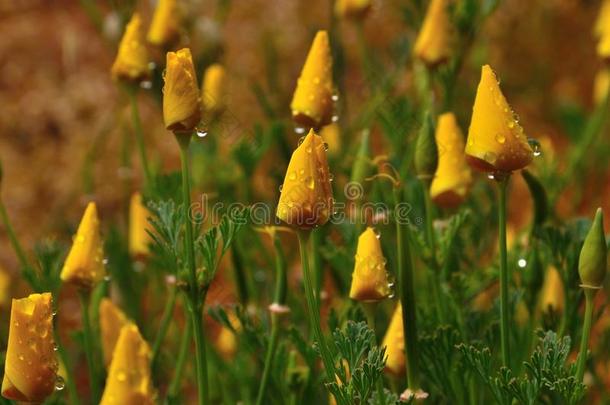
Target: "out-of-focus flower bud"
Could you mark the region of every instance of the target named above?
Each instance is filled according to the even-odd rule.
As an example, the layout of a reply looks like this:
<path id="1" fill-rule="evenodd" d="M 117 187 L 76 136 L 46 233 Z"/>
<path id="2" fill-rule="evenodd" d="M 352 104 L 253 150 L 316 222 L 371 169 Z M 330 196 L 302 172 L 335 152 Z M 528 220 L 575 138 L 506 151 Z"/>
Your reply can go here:
<path id="1" fill-rule="evenodd" d="M 65 282 L 74 284 L 84 288 L 91 288 L 101 280 L 106 274 L 103 258 L 103 243 L 100 234 L 100 226 L 96 206 L 94 202 L 90 202 L 87 207 L 81 221 L 76 234 L 73 239 L 73 244 L 62 269 L 60 277 Z"/>
<path id="2" fill-rule="evenodd" d="M 157 47 L 165 47 L 167 48 L 178 40 L 180 35 L 180 20 L 181 20 L 176 0 L 159 0 L 148 32 L 147 38 L 148 42 Z"/>
<path id="3" fill-rule="evenodd" d="M 431 179 L 435 173 L 438 163 L 438 151 L 435 138 L 435 131 L 432 119 L 429 113 L 426 113 L 416 141 L 414 161 L 416 174 L 423 179 Z"/>
<path id="4" fill-rule="evenodd" d="M 129 251 L 132 257 L 140 259 L 144 259 L 150 255 L 149 244 L 151 243 L 152 239 L 149 233 L 153 231 L 153 228 L 148 219 L 151 215 L 150 211 L 142 204 L 142 197 L 140 193 L 134 193 L 131 198 L 130 203 L 129 232 Z"/>
<path id="5" fill-rule="evenodd" d="M 145 45 L 141 19 L 138 13 L 134 13 L 130 21 L 127 25 L 119 46 L 116 58 L 111 69 L 111 75 L 114 80 L 135 83 L 148 79 L 150 76 L 150 71 L 148 67 L 148 53 Z"/>
<path id="6" fill-rule="evenodd" d="M 386 348 L 386 353 L 387 357 L 386 364 L 386 371 L 397 376 L 404 375 L 406 368 L 405 349 L 405 345 L 402 314 L 402 307 L 399 303 L 394 311 L 387 331 L 381 346 Z"/>
<path id="7" fill-rule="evenodd" d="M 436 139 L 439 157 L 437 169 L 431 185 L 430 192 L 432 200 L 438 205 L 442 207 L 453 207 L 463 203 L 472 182 L 472 176 L 464 154 L 464 149 L 465 145 L 463 135 L 458 125 L 455 117 L 453 113 L 446 113 L 439 116 L 436 132 Z"/>
<path id="8" fill-rule="evenodd" d="M 556 313 L 562 313 L 564 309 L 564 291 L 562 279 L 559 273 L 555 267 L 549 267 L 548 269 L 540 296 L 540 308 L 543 312 L 552 311 Z"/>
<path id="9" fill-rule="evenodd" d="M 12 283 L 10 275 L 4 268 L 0 267 L 0 308 L 7 308 L 9 303 L 11 302 L 11 285 Z"/>
<path id="10" fill-rule="evenodd" d="M 224 67 L 219 64 L 213 64 L 206 69 L 204 73 L 202 88 L 202 101 L 203 111 L 213 115 L 221 113 L 224 110 L 226 101 L 226 72 Z"/>
<path id="11" fill-rule="evenodd" d="M 318 31 L 311 47 L 297 83 L 291 104 L 292 116 L 296 124 L 306 128 L 319 128 L 331 123 L 334 107 L 333 97 L 332 58 L 327 31 Z"/>
<path id="12" fill-rule="evenodd" d="M 223 325 L 217 337 L 215 346 L 225 359 L 231 359 L 235 354 L 238 347 L 238 340 L 236 335 L 236 331 L 239 332 L 242 328 L 240 321 L 233 312 L 227 312 L 228 318 L 233 330 L 227 326 Z"/>
<path id="13" fill-rule="evenodd" d="M 331 213 L 333 201 L 330 175 L 326 155 L 325 145 L 320 136 L 316 135 L 312 129 L 293 153 L 287 169 L 278 204 L 276 216 L 288 224 L 299 228 L 310 229 L 325 224 L 328 220 Z"/>
<path id="14" fill-rule="evenodd" d="M 444 62 L 450 57 L 453 38 L 453 29 L 449 13 L 447 0 L 432 0 L 427 11 L 424 21 L 414 46 L 414 54 L 428 66 L 435 66 Z"/>
<path id="15" fill-rule="evenodd" d="M 100 303 L 99 312 L 101 338 L 104 360 L 104 364 L 107 368 L 110 364 L 116 343 L 119 337 L 120 332 L 123 326 L 129 324 L 129 321 L 123 312 L 108 298 L 103 298 Z"/>
<path id="16" fill-rule="evenodd" d="M 201 118 L 201 108 L 200 95 L 192 57 L 190 49 L 184 48 L 176 52 L 168 52 L 164 79 L 165 83 L 163 89 L 163 113 L 166 129 L 177 133 L 194 131 Z"/>
<path id="17" fill-rule="evenodd" d="M 121 329 L 114 351 L 100 405 L 138 404 L 149 405 L 154 404 L 156 394 L 152 385 L 150 368 L 151 352 L 148 344 L 142 337 L 135 324 L 128 324 Z"/>
<path id="18" fill-rule="evenodd" d="M 608 95 L 610 88 L 610 70 L 606 69 L 602 69 L 595 75 L 594 86 L 594 92 L 593 90 L 595 104 L 599 105 L 603 103 Z"/>
<path id="19" fill-rule="evenodd" d="M 607 248 L 604 231 L 603 214 L 601 208 L 597 208 L 594 220 L 586 237 L 580 253 L 579 262 L 579 273 L 583 288 L 592 288 L 597 289 L 602 287 L 607 271 Z"/>
<path id="20" fill-rule="evenodd" d="M 341 129 L 338 123 L 334 122 L 330 124 L 323 127 L 320 132 L 320 136 L 321 136 L 328 146 L 328 155 L 333 156 L 337 155 L 341 149 Z"/>
<path id="21" fill-rule="evenodd" d="M 335 15 L 340 18 L 344 19 L 363 20 L 372 8 L 372 0 L 335 0 Z"/>
<path id="22" fill-rule="evenodd" d="M 604 0 L 602 4 L 595 24 L 594 31 L 595 36 L 598 38 L 597 53 L 599 57 L 606 60 L 610 59 L 610 0 Z"/>
<path id="23" fill-rule="evenodd" d="M 53 320 L 52 297 L 50 293 L 32 294 L 26 298 L 12 300 L 9 335 L 6 355 L 4 375 L 2 386 L 2 397 L 18 401 L 42 403 L 46 398 L 54 392 L 57 378 L 58 363 L 55 354 L 53 334 Z"/>
<path id="24" fill-rule="evenodd" d="M 355 267 L 352 276 L 352 280 L 350 292 L 350 298 L 358 301 L 373 302 L 382 300 L 390 295 L 391 291 L 389 284 L 385 266 L 386 260 L 383 254 L 380 241 L 378 236 L 372 228 L 368 227 L 359 237 L 355 259 Z"/>
<path id="25" fill-rule="evenodd" d="M 483 65 L 481 78 L 476 94 L 466 148 L 467 159 L 471 166 L 479 171 L 507 173 L 524 168 L 532 161 L 534 153 L 528 142 L 523 130 L 516 117 L 501 91 L 496 76 L 489 65 Z"/>

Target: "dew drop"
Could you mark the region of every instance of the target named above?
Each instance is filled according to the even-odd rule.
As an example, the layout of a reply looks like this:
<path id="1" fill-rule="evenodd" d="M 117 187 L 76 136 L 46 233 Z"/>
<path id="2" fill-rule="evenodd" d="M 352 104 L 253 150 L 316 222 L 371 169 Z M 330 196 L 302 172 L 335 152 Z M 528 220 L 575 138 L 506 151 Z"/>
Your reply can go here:
<path id="1" fill-rule="evenodd" d="M 493 180 L 495 179 L 495 175 L 492 173 L 488 173 L 487 175 L 488 179 Z"/>
<path id="2" fill-rule="evenodd" d="M 499 133 L 498 133 L 495 138 L 498 143 L 503 144 L 506 142 L 506 138 L 503 134 Z"/>
<path id="3" fill-rule="evenodd" d="M 208 134 L 208 132 L 204 130 L 200 129 L 196 129 L 196 133 L 199 138 L 203 138 L 207 136 Z"/>
<path id="4" fill-rule="evenodd" d="M 331 121 L 334 122 L 338 122 L 339 118 L 339 116 L 338 115 L 334 115 L 331 117 Z"/>
<path id="5" fill-rule="evenodd" d="M 279 186 L 279 191 L 282 192 L 283 188 L 283 184 Z"/>
<path id="6" fill-rule="evenodd" d="M 520 268 L 525 268 L 527 266 L 527 262 L 524 258 L 520 258 L 522 259 L 519 259 L 517 263 Z"/>
<path id="7" fill-rule="evenodd" d="M 55 390 L 60 391 L 64 389 L 65 387 L 65 383 L 64 378 L 58 375 L 55 382 Z"/>
<path id="8" fill-rule="evenodd" d="M 149 62 L 148 65 L 148 69 L 150 70 L 154 70 L 156 67 L 156 63 L 154 62 Z"/>
<path id="9" fill-rule="evenodd" d="M 530 138 L 529 140 L 528 138 L 528 142 L 533 151 L 534 156 L 538 157 L 539 156 L 542 154 L 541 146 L 539 142 L 535 139 Z"/>
<path id="10" fill-rule="evenodd" d="M 147 90 L 152 88 L 152 81 L 147 80 L 140 82 L 140 87 Z"/>
<path id="11" fill-rule="evenodd" d="M 296 132 L 294 133 L 300 134 L 304 134 L 305 132 L 305 128 L 300 126 L 296 126 L 298 127 L 295 127 L 294 131 Z"/>
<path id="12" fill-rule="evenodd" d="M 328 143 L 324 142 L 326 143 L 323 143 L 324 150 L 327 151 L 328 151 L 329 147 Z"/>
<path id="13" fill-rule="evenodd" d="M 334 93 L 331 98 L 333 102 L 334 101 L 335 102 L 339 100 L 339 96 L 338 93 Z"/>

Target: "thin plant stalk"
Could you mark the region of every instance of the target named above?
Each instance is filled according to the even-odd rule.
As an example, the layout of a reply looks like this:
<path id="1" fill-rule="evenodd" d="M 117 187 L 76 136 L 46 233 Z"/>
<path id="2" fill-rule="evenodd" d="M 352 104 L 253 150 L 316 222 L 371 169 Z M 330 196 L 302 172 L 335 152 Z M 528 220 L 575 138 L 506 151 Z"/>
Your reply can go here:
<path id="1" fill-rule="evenodd" d="M 593 300 L 597 290 L 592 288 L 583 288 L 585 296 L 585 315 L 582 333 L 580 348 L 578 359 L 576 379 L 579 383 L 583 381 L 588 349 L 588 344 L 590 332 L 592 324 L 592 317 L 594 306 Z"/>
<path id="2" fill-rule="evenodd" d="M 256 403 L 258 405 L 262 405 L 265 394 L 270 378 L 273 361 L 279 340 L 281 330 L 280 325 L 280 320 L 281 314 L 277 312 L 271 312 L 271 335 L 265 359 L 264 371 L 260 383 Z M 279 238 L 275 232 L 272 235 L 275 254 L 276 281 L 274 297 L 274 303 L 284 307 L 286 302 L 287 288 L 287 280 L 286 261 L 282 252 Z"/>
<path id="3" fill-rule="evenodd" d="M 147 157 L 142 126 L 137 99 L 137 92 L 136 88 L 130 88 L 128 91 L 130 101 L 131 111 L 135 135 L 137 146 L 139 151 L 142 168 L 144 172 L 145 184 L 146 188 L 152 186 L 152 176 Z"/>
<path id="4" fill-rule="evenodd" d="M 193 334 L 196 351 L 196 370 L 198 390 L 198 400 L 200 405 L 205 405 L 209 404 L 209 400 L 208 379 L 205 343 L 203 332 L 202 311 L 205 298 L 204 294 L 202 294 L 198 285 L 195 264 L 194 242 L 190 211 L 190 176 L 189 149 L 191 134 L 175 134 L 180 146 L 180 152 L 182 167 L 182 184 L 185 233 L 184 244 L 185 242 L 186 261 L 189 278 L 189 288 L 186 294 L 186 304 L 189 315 L 193 324 Z"/>
<path id="5" fill-rule="evenodd" d="M 92 403 L 97 404 L 101 397 L 101 392 L 100 379 L 98 371 L 98 361 L 97 363 L 94 347 L 94 337 L 92 332 L 89 314 L 90 293 L 84 290 L 80 290 L 79 295 L 81 303 L 83 338 L 84 347 L 88 369 L 92 402 Z"/>
<path id="6" fill-rule="evenodd" d="M 165 306 L 157 334 L 152 347 L 151 362 L 152 367 L 154 368 L 158 359 L 161 347 L 172 319 L 174 311 L 177 295 L 177 287 L 174 282 L 170 287 L 169 294 Z"/>
<path id="7" fill-rule="evenodd" d="M 312 230 L 310 240 L 310 253 L 311 265 L 314 276 L 314 284 L 316 288 L 315 295 L 319 306 L 321 301 L 321 293 L 323 286 L 324 280 L 323 269 L 319 252 L 320 251 L 320 247 L 321 229 L 317 228 Z"/>
<path id="8" fill-rule="evenodd" d="M 305 294 L 308 310 L 311 317 L 310 321 L 324 366 L 326 375 L 327 382 L 331 382 L 335 380 L 335 367 L 333 357 L 322 332 L 320 316 L 320 310 L 318 305 L 318 301 L 314 295 L 314 286 L 308 260 L 307 248 L 310 235 L 310 231 L 306 230 L 301 230 L 297 232 L 299 245 L 300 256 L 302 268 Z"/>
<path id="9" fill-rule="evenodd" d="M 398 215 L 402 202 L 402 188 L 400 184 L 395 184 L 393 192 L 395 205 L 395 219 L 397 239 L 397 273 L 399 297 L 402 306 L 403 330 L 405 342 L 406 371 L 408 388 L 415 390 L 419 388 L 420 380 L 418 360 L 417 339 L 417 330 L 413 274 L 413 262 L 410 250 L 409 237 L 410 230 L 408 221 L 404 218 L 399 218 Z"/>
<path id="10" fill-rule="evenodd" d="M 509 334 L 509 312 L 508 307 L 509 303 L 508 282 L 509 284 L 507 257 L 506 228 L 506 193 L 509 177 L 508 175 L 498 180 L 499 195 L 498 208 L 498 219 L 500 262 L 500 290 L 501 332 L 501 348 L 503 365 L 508 367 L 510 359 Z"/>
<path id="11" fill-rule="evenodd" d="M 185 328 L 181 337 L 180 345 L 173 376 L 168 389 L 167 397 L 168 403 L 174 403 L 179 394 L 181 386 L 184 368 L 192 337 L 192 324 L 188 319 L 185 324 Z"/>
<path id="12" fill-rule="evenodd" d="M 3 200 L 0 197 L 0 214 L 2 221 L 7 233 L 12 246 L 18 258 L 22 268 L 26 270 L 30 268 L 26 255 L 17 237 L 11 222 L 8 216 Z"/>
<path id="13" fill-rule="evenodd" d="M 440 281 L 439 276 L 441 271 L 437 260 L 436 249 L 436 239 L 433 226 L 433 210 L 430 192 L 431 181 L 427 179 L 422 182 L 424 187 L 425 220 L 427 242 L 431 252 L 431 260 L 432 264 L 431 279 L 432 293 L 438 318 L 441 323 L 445 322 L 444 308 L 440 293 Z"/>

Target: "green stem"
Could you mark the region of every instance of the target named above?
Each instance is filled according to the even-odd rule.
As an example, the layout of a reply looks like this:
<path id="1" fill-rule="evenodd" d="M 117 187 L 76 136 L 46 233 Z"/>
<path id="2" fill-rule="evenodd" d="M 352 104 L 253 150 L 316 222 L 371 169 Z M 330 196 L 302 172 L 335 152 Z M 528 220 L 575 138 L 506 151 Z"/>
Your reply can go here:
<path id="1" fill-rule="evenodd" d="M 271 318 L 271 336 L 265 359 L 264 371 L 260 383 L 256 403 L 258 405 L 262 405 L 263 401 L 270 377 L 272 365 L 280 335 L 280 314 L 272 311 Z M 284 306 L 286 302 L 287 286 L 287 276 L 286 263 L 277 234 L 273 233 L 272 236 L 275 256 L 276 280 L 274 299 L 274 303 Z"/>
<path id="2" fill-rule="evenodd" d="M 323 269 L 319 252 L 320 246 L 320 239 L 322 230 L 319 227 L 311 231 L 310 244 L 310 255 L 312 267 L 314 278 L 315 292 L 315 296 L 318 302 L 318 305 L 320 305 L 320 296 L 324 282 Z"/>
<path id="3" fill-rule="evenodd" d="M 595 289 L 584 287 L 585 299 L 585 315 L 582 333 L 580 349 L 578 358 L 576 380 L 582 383 L 584 374 L 587 357 L 588 345 L 589 337 L 592 324 L 592 317 L 594 306 L 593 300 L 597 290 Z"/>
<path id="4" fill-rule="evenodd" d="M 16 254 L 23 269 L 29 269 L 30 267 L 25 253 L 19 241 L 16 236 L 16 234 L 8 216 L 3 200 L 0 197 L 0 214 L 7 233 L 12 246 Z"/>
<path id="5" fill-rule="evenodd" d="M 178 396 L 181 387 L 182 377 L 190 343 L 192 338 L 192 322 L 186 321 L 185 328 L 181 338 L 179 351 L 175 367 L 175 371 L 168 389 L 167 397 L 169 403 L 173 403 Z"/>
<path id="6" fill-rule="evenodd" d="M 501 295 L 500 300 L 501 322 L 501 345 L 503 365 L 509 367 L 510 356 L 509 339 L 509 312 L 508 308 L 509 302 L 509 294 L 508 290 L 509 284 L 507 256 L 506 229 L 506 193 L 509 176 L 506 176 L 505 178 L 498 180 L 499 194 L 499 216 L 498 218 L 500 262 L 500 291 Z"/>
<path id="7" fill-rule="evenodd" d="M 97 362 L 94 350 L 94 338 L 92 332 L 89 316 L 89 309 L 90 295 L 88 291 L 80 290 L 79 295 L 81 303 L 82 322 L 83 334 L 83 340 L 88 369 L 92 402 L 96 405 L 101 397 L 101 389 Z"/>
<path id="8" fill-rule="evenodd" d="M 399 297 L 402 306 L 403 324 L 403 329 L 405 340 L 405 348 L 407 379 L 408 388 L 415 390 L 419 388 L 420 380 L 418 362 L 416 312 L 413 275 L 413 262 L 410 250 L 409 239 L 409 222 L 404 218 L 395 217 L 397 239 L 397 273 Z M 402 203 L 402 187 L 399 185 L 394 187 L 395 216 L 398 212 Z"/>
<path id="9" fill-rule="evenodd" d="M 306 230 L 297 231 L 301 263 L 302 267 L 305 294 L 308 310 L 310 317 L 310 322 L 313 329 L 325 369 L 326 377 L 326 382 L 334 382 L 336 373 L 332 354 L 324 337 L 321 326 L 320 313 L 318 301 L 314 295 L 314 287 L 308 261 L 307 248 L 310 231 Z"/>
<path id="10" fill-rule="evenodd" d="M 431 282 L 433 298 L 435 302 L 435 306 L 438 318 L 441 323 L 445 323 L 445 318 L 443 302 L 440 293 L 440 270 L 437 259 L 436 250 L 436 239 L 433 226 L 433 210 L 431 198 L 429 190 L 431 182 L 430 180 L 423 180 L 424 192 L 425 216 L 427 242 L 430 248 L 432 265 L 431 272 Z"/>
<path id="11" fill-rule="evenodd" d="M 57 351 L 62 363 L 65 368 L 66 372 L 66 379 L 65 383 L 67 388 L 68 394 L 70 400 L 70 404 L 79 405 L 80 403 L 72 369 L 68 361 L 68 355 L 60 339 L 60 337 L 56 327 L 54 327 L 54 339 L 57 346 Z"/>
<path id="12" fill-rule="evenodd" d="M 240 251 L 238 245 L 237 240 L 235 240 L 230 249 L 231 249 L 235 282 L 237 289 L 239 300 L 242 306 L 245 308 L 248 306 L 249 299 L 248 284 Z"/>
<path id="13" fill-rule="evenodd" d="M 160 351 L 161 346 L 163 342 L 172 319 L 177 296 L 177 288 L 176 284 L 172 284 L 170 288 L 169 295 L 165 305 L 158 332 L 155 338 L 152 349 L 151 360 L 151 364 L 153 368 L 155 367 Z"/>
<path id="14" fill-rule="evenodd" d="M 205 300 L 205 294 L 201 292 L 197 280 L 195 264 L 194 242 L 190 208 L 191 201 L 190 194 L 190 182 L 189 145 L 192 134 L 175 134 L 180 146 L 180 150 L 182 169 L 182 184 L 185 233 L 184 244 L 185 242 L 186 261 L 189 277 L 189 287 L 187 297 L 187 306 L 193 326 L 193 333 L 196 351 L 196 365 L 198 392 L 199 405 L 207 405 L 209 401 L 207 366 L 203 333 L 202 311 Z"/>
<path id="15" fill-rule="evenodd" d="M 128 90 L 130 100 L 132 116 L 136 141 L 138 148 L 143 171 L 144 171 L 145 181 L 145 188 L 152 186 L 152 177 L 147 157 L 142 126 L 137 100 L 137 90 L 133 88 Z"/>

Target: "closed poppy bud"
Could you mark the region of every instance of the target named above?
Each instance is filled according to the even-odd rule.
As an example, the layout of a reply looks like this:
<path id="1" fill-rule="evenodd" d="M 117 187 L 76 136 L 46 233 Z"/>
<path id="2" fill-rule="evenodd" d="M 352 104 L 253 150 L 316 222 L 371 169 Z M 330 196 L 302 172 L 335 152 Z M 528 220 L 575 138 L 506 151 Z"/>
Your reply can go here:
<path id="1" fill-rule="evenodd" d="M 53 334 L 53 320 L 52 297 L 50 293 L 32 294 L 25 298 L 12 300 L 9 335 L 6 354 L 4 376 L 2 384 L 2 397 L 18 401 L 42 403 L 46 398 L 54 392 L 57 378 L 58 363 L 55 354 Z"/>
<path id="2" fill-rule="evenodd" d="M 105 366 L 108 367 L 112 359 L 112 355 L 122 327 L 130 323 L 129 321 L 123 312 L 108 298 L 103 298 L 100 303 L 99 312 L 101 339 Z"/>
<path id="3" fill-rule="evenodd" d="M 203 77 L 202 94 L 202 103 L 204 111 L 213 114 L 220 113 L 225 108 L 226 76 L 226 72 L 223 66 L 219 64 L 213 64 L 206 69 Z"/>
<path id="4" fill-rule="evenodd" d="M 468 161 L 475 169 L 486 172 L 496 172 L 507 173 L 524 168 L 532 161 L 534 152 L 530 146 L 522 128 L 501 91 L 496 76 L 489 65 L 483 65 L 481 78 L 476 94 L 465 153 Z"/>
<path id="5" fill-rule="evenodd" d="M 563 312 L 564 306 L 564 293 L 563 282 L 559 273 L 555 267 L 549 267 L 545 278 L 540 297 L 540 307 L 543 312 L 552 311 L 558 313 Z"/>
<path id="6" fill-rule="evenodd" d="M 453 30 L 449 13 L 447 0 L 432 0 L 429 6 L 420 31 L 416 40 L 414 47 L 414 54 L 428 66 L 435 66 L 446 61 L 450 57 L 453 35 Z"/>
<path id="7" fill-rule="evenodd" d="M 405 348 L 405 344 L 402 314 L 402 308 L 399 302 L 394 311 L 387 331 L 381 346 L 385 347 L 387 359 L 385 367 L 386 371 L 394 375 L 399 376 L 404 374 L 406 369 Z"/>
<path id="8" fill-rule="evenodd" d="M 114 351 L 100 405 L 143 404 L 154 404 L 155 394 L 152 386 L 150 369 L 151 351 L 148 344 L 142 337 L 135 324 L 128 324 L 121 329 Z"/>
<path id="9" fill-rule="evenodd" d="M 223 325 L 216 339 L 216 347 L 221 354 L 222 354 L 224 358 L 229 359 L 233 357 L 237 351 L 238 345 L 238 340 L 236 335 L 236 331 L 239 332 L 242 328 L 241 324 L 239 320 L 235 314 L 231 312 L 227 314 L 233 330 L 227 326 Z"/>
<path id="10" fill-rule="evenodd" d="M 306 128 L 319 128 L 331 122 L 334 108 L 333 95 L 332 58 L 327 31 L 318 31 L 313 42 L 297 83 L 291 104 L 293 120 L 298 124 Z"/>
<path id="11" fill-rule="evenodd" d="M 602 3 L 595 25 L 594 30 L 594 35 L 598 38 L 597 53 L 602 59 L 606 59 L 610 58 L 610 1 L 606 0 Z"/>
<path id="12" fill-rule="evenodd" d="M 581 250 L 579 260 L 579 273 L 583 288 L 601 288 L 605 278 L 607 269 L 607 248 L 604 231 L 603 214 L 601 208 L 598 208 L 594 219 L 590 229 L 586 237 Z"/>
<path id="13" fill-rule="evenodd" d="M 90 288 L 102 279 L 106 273 L 103 258 L 103 243 L 100 234 L 100 227 L 95 202 L 90 202 L 87 207 L 81 221 L 76 234 L 73 239 L 73 244 L 62 269 L 60 277 L 64 282 L 72 283 L 81 287 Z"/>
<path id="14" fill-rule="evenodd" d="M 416 174 L 421 178 L 426 179 L 431 179 L 436 171 L 438 163 L 438 151 L 435 138 L 435 131 L 433 123 L 429 113 L 426 113 L 416 141 L 414 161 Z"/>
<path id="15" fill-rule="evenodd" d="M 430 192 L 432 200 L 439 206 L 447 208 L 457 206 L 463 202 L 467 194 L 472 181 L 471 173 L 465 157 L 464 150 L 465 145 L 463 135 L 456 121 L 454 113 L 446 113 L 439 117 L 436 132 L 436 139 L 439 159 L 437 169 L 431 185 Z"/>
<path id="16" fill-rule="evenodd" d="M 610 88 L 610 71 L 607 69 L 602 69 L 596 74 L 594 82 L 594 102 L 598 105 L 603 103 L 608 95 Z"/>
<path id="17" fill-rule="evenodd" d="M 149 210 L 142 204 L 142 197 L 140 193 L 134 193 L 131 198 L 130 205 L 129 228 L 129 251 L 132 257 L 142 259 L 150 256 L 149 245 L 152 239 L 149 233 L 153 230 L 148 220 L 151 215 Z"/>
<path id="18" fill-rule="evenodd" d="M 168 52 L 164 79 L 165 83 L 163 89 L 163 113 L 166 129 L 176 132 L 192 132 L 200 121 L 201 115 L 201 108 L 198 84 L 190 49 L 184 48 L 176 52 Z"/>
<path id="19" fill-rule="evenodd" d="M 148 42 L 159 47 L 169 47 L 170 45 L 178 40 L 180 33 L 179 29 L 180 23 L 179 11 L 177 7 L 176 0 L 159 0 L 156 7 L 147 37 Z"/>
<path id="20" fill-rule="evenodd" d="M 380 241 L 378 236 L 372 228 L 368 227 L 359 237 L 358 241 L 357 252 L 355 256 L 355 267 L 352 276 L 352 280 L 349 298 L 359 301 L 372 302 L 383 300 L 391 293 L 385 266 L 386 260 L 383 254 Z"/>
<path id="21" fill-rule="evenodd" d="M 127 25 L 118 49 L 118 53 L 111 69 L 112 78 L 115 80 L 138 83 L 150 77 L 150 71 L 148 67 L 148 53 L 144 42 L 144 38 L 142 30 L 142 23 L 139 14 L 134 13 L 130 21 Z"/>
<path id="22" fill-rule="evenodd" d="M 368 14 L 372 7 L 372 0 L 335 0 L 335 13 L 337 17 L 347 19 L 361 20 Z"/>
<path id="23" fill-rule="evenodd" d="M 312 129 L 293 153 L 289 163 L 279 199 L 276 216 L 283 221 L 290 225 L 301 228 L 312 228 L 324 224 L 328 221 L 332 207 L 333 200 L 329 169 L 326 156 L 325 146 L 320 136 L 316 135 Z"/>

